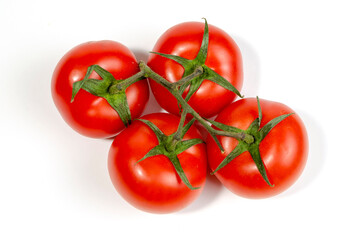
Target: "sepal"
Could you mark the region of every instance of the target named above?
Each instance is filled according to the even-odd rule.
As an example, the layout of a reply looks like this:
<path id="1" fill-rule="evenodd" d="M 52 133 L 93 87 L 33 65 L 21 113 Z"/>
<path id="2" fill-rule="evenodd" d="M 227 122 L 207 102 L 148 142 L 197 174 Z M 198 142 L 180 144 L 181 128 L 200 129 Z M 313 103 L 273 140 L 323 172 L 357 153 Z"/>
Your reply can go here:
<path id="1" fill-rule="evenodd" d="M 180 139 L 183 139 L 187 131 L 188 131 L 195 121 L 195 118 L 193 118 L 186 124 L 185 125 L 182 129 L 180 136 Z"/>
<path id="2" fill-rule="evenodd" d="M 168 156 L 171 162 L 176 170 L 177 173 L 180 178 L 189 189 L 194 190 L 201 188 L 199 187 L 193 187 L 187 177 L 184 171 L 176 154 Z"/>
<path id="3" fill-rule="evenodd" d="M 88 92 L 96 96 L 104 98 L 109 104 L 117 113 L 126 127 L 131 123 L 131 115 L 126 96 L 125 91 L 127 89 L 124 89 L 115 93 L 110 93 L 109 90 L 112 85 L 119 83 L 113 76 L 112 74 L 98 65 L 91 65 L 87 70 L 87 72 L 83 80 L 75 82 L 73 85 L 71 102 L 73 102 L 80 89 L 83 89 Z M 103 80 L 89 79 L 90 75 L 94 70 Z"/>
<path id="4" fill-rule="evenodd" d="M 162 148 L 165 148 L 161 145 L 158 145 L 156 146 L 149 151 L 146 155 L 136 162 L 136 164 L 150 157 L 163 154 L 164 149 Z"/>
<path id="5" fill-rule="evenodd" d="M 247 150 L 246 146 L 244 146 L 244 144 L 239 143 L 224 159 L 212 173 L 211 171 L 211 175 L 215 174 L 216 172 L 225 166 L 238 156 Z"/>
<path id="6" fill-rule="evenodd" d="M 145 124 L 154 132 L 156 136 L 158 141 L 158 145 L 153 148 L 140 159 L 135 163 L 138 163 L 150 157 L 158 155 L 165 155 L 170 161 L 174 167 L 177 174 L 187 187 L 192 190 L 198 189 L 198 187 L 193 187 L 189 181 L 181 165 L 177 155 L 185 151 L 191 147 L 197 144 L 204 143 L 202 139 L 179 140 L 181 141 L 174 140 L 175 133 L 168 136 L 163 133 L 155 124 L 148 120 L 142 119 L 137 119 Z M 190 128 L 194 122 L 194 119 L 193 119 L 183 127 L 180 135 L 182 139 L 186 133 Z"/>
<path id="7" fill-rule="evenodd" d="M 155 124 L 148 120 L 142 119 L 135 119 L 144 123 L 154 132 L 157 137 L 159 144 L 163 141 L 166 136 Z"/>
<path id="8" fill-rule="evenodd" d="M 244 96 L 240 94 L 240 93 L 230 82 L 220 75 L 213 70 L 206 66 L 203 66 L 204 70 L 205 73 L 207 74 L 206 79 L 211 81 L 234 93 L 241 98 L 245 97 Z"/>
<path id="9" fill-rule="evenodd" d="M 187 140 L 184 140 L 177 143 L 175 148 L 175 152 L 177 155 L 185 151 L 191 147 L 198 144 L 204 143 L 205 142 L 201 139 L 191 139 Z"/>
<path id="10" fill-rule="evenodd" d="M 175 55 L 167 54 L 156 52 L 150 52 L 150 53 L 159 55 L 160 56 L 170 59 L 176 62 L 181 65 L 185 68 L 189 68 L 191 65 L 191 60 Z"/>
<path id="11" fill-rule="evenodd" d="M 258 112 L 258 116 L 250 125 L 246 130 L 239 129 L 235 127 L 223 124 L 215 121 L 209 120 L 208 121 L 218 128 L 228 132 L 238 133 L 240 132 L 244 132 L 252 136 L 256 140 L 249 144 L 244 141 L 239 140 L 237 145 L 224 159 L 217 167 L 212 173 L 212 175 L 224 167 L 234 159 L 244 152 L 248 151 L 250 154 L 259 172 L 264 180 L 269 186 L 273 187 L 274 185 L 271 183 L 266 170 L 266 167 L 261 157 L 260 150 L 260 143 L 273 128 L 278 124 L 288 117 L 294 113 L 286 114 L 282 115 L 275 118 L 270 121 L 261 128 L 260 129 L 262 118 L 263 117 L 259 98 L 257 97 Z"/>
<path id="12" fill-rule="evenodd" d="M 205 119 L 209 122 L 216 127 L 224 131 L 233 132 L 239 133 L 240 132 L 245 132 L 244 130 L 231 126 L 218 122 L 215 121 L 210 119 Z"/>
<path id="13" fill-rule="evenodd" d="M 261 140 L 265 138 L 268 133 L 278 124 L 288 117 L 294 114 L 295 113 L 291 113 L 283 115 L 282 115 L 273 119 L 270 121 L 264 126 L 260 129 L 260 135 Z"/>
<path id="14" fill-rule="evenodd" d="M 248 150 L 252 158 L 253 159 L 258 170 L 265 181 L 269 186 L 273 187 L 274 185 L 270 183 L 264 163 L 261 157 L 260 151 L 259 148 L 259 144 L 256 144 L 249 146 Z"/>

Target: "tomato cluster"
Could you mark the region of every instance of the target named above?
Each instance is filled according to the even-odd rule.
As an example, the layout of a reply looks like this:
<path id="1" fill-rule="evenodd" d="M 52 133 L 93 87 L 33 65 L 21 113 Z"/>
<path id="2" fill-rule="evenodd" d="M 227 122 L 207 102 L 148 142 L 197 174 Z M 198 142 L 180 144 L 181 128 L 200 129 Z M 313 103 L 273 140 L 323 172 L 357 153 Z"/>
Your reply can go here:
<path id="1" fill-rule="evenodd" d="M 165 32 L 158 40 L 147 62 L 137 61 L 133 53 L 122 44 L 112 41 L 87 42 L 72 49 L 59 61 L 52 78 L 52 94 L 55 104 L 64 120 L 75 130 L 85 136 L 96 138 L 114 138 L 108 157 L 108 167 L 111 179 L 116 189 L 124 199 L 137 208 L 145 211 L 157 213 L 167 213 L 177 211 L 187 206 L 199 196 L 205 184 L 208 167 L 224 186 L 237 195 L 250 198 L 261 198 L 273 196 L 289 188 L 299 177 L 305 165 L 308 151 L 308 142 L 306 130 L 300 118 L 290 108 L 283 104 L 257 98 L 244 98 L 240 93 L 243 82 L 243 73 L 241 52 L 233 39 L 221 29 L 207 24 L 206 19 L 204 24 L 197 22 L 188 22 L 176 25 Z M 169 113 L 154 113 L 140 117 L 148 102 L 149 92 L 148 81 L 155 97 L 160 106 Z M 194 123 L 196 120 L 209 133 L 204 140 Z M 243 98 L 233 102 L 236 96 Z M 206 119 L 216 116 L 215 120 Z"/>

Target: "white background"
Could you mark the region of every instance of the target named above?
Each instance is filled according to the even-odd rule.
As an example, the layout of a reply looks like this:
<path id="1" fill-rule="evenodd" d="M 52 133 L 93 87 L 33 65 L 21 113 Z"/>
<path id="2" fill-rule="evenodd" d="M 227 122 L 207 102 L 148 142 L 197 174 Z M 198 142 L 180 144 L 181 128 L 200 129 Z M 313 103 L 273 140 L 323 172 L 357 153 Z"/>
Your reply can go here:
<path id="1" fill-rule="evenodd" d="M 358 104 L 360 61 L 360 7 L 353 1 L 235 1 L 208 1 L 74 1 L 0 1 L 0 133 L 1 137 L 0 188 L 0 239 L 233 239 L 324 239 L 330 237 L 337 239 L 359 239 L 359 178 L 360 161 L 359 152 L 359 109 Z M 310 152 L 307 165 L 301 177 L 291 189 L 273 198 L 261 200 L 249 200 L 234 195 L 224 188 L 213 178 L 209 178 L 201 197 L 182 212 L 165 215 L 156 215 L 142 212 L 130 206 L 114 190 L 107 173 L 107 153 L 112 141 L 90 139 L 79 135 L 67 126 L 58 113 L 51 99 L 50 84 L 52 72 L 59 59 L 71 48 L 85 41 L 108 39 L 119 41 L 135 52 L 139 59 L 145 60 L 159 36 L 170 27 L 183 21 L 200 21 L 205 16 L 209 23 L 218 26 L 230 34 L 238 44 L 243 54 L 245 78 L 242 93 L 250 97 L 256 96 L 285 103 L 296 111 L 303 119 L 308 130 L 310 142 Z M 154 99 L 146 112 L 160 111 Z"/>

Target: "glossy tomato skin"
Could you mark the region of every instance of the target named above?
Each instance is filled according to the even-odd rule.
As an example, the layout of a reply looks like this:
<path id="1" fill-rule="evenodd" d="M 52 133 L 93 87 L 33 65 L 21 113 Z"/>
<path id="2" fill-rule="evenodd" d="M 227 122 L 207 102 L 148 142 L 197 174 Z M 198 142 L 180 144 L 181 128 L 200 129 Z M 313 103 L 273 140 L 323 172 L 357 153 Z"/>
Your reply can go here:
<path id="1" fill-rule="evenodd" d="M 198 197 L 202 190 L 205 183 L 207 166 L 205 143 L 195 145 L 178 155 L 178 157 L 186 175 L 193 187 L 200 187 L 199 189 L 191 190 L 181 181 L 169 159 L 163 155 L 159 155 L 148 158 L 136 164 L 149 150 L 158 145 L 158 141 L 153 131 L 145 124 L 139 121 L 134 121 L 131 126 L 122 131 L 114 140 L 109 152 L 108 163 L 108 167 L 111 179 L 116 189 L 125 200 L 135 207 L 141 210 L 153 213 L 168 213 L 178 211 L 186 207 Z M 165 113 L 155 113 L 141 117 L 153 123 L 168 136 L 176 131 L 179 121 L 179 117 Z M 200 138 L 200 133 L 193 125 L 186 134 L 184 139 Z"/>
<path id="2" fill-rule="evenodd" d="M 260 144 L 260 154 L 265 165 L 270 182 L 275 186 L 272 187 L 268 186 L 258 171 L 249 153 L 245 152 L 237 157 L 224 167 L 214 174 L 224 186 L 237 195 L 250 198 L 264 198 L 273 196 L 282 192 L 288 188 L 297 180 L 304 168 L 306 163 L 308 152 L 308 139 L 305 127 L 301 119 L 296 113 L 281 122 L 273 128 Z M 258 116 L 257 102 L 255 98 L 249 98 L 240 100 L 233 103 L 226 108 L 217 116 L 216 121 L 242 129 L 247 129 L 249 126 Z M 237 141 L 232 138 L 226 137 L 218 137 L 225 150 L 225 154 L 222 154 L 212 138 L 208 135 L 207 140 L 207 149 L 209 165 L 213 171 L 230 152 L 235 148 Z M 284 114 L 295 112 L 283 104 L 266 100 L 260 100 L 263 115 L 261 127 L 274 118 Z"/>
<path id="3" fill-rule="evenodd" d="M 226 33 L 222 30 L 209 24 L 209 42 L 207 58 L 205 64 L 226 79 L 240 91 L 242 87 L 243 79 L 243 75 L 242 58 L 240 50 L 234 40 Z M 153 49 L 154 52 L 176 55 L 189 59 L 195 58 L 200 48 L 203 36 L 204 28 L 204 23 L 196 22 L 186 22 L 174 26 L 166 31 L 158 40 Z M 202 117 L 211 117 L 219 113 L 222 109 L 233 101 L 236 95 L 211 81 L 205 80 L 195 94 L 189 99 L 189 103 Z M 184 70 L 182 66 L 174 61 L 165 58 L 155 54 L 151 54 L 148 61 L 148 66 L 157 73 L 162 76 L 170 82 L 175 82 L 182 78 Z M 163 87 L 150 79 L 150 85 L 153 93 L 158 103 L 167 111 L 174 114 L 179 114 L 179 109 L 176 99 Z M 187 91 L 185 91 L 184 96 L 186 95 Z"/>
<path id="4" fill-rule="evenodd" d="M 109 105 L 105 99 L 92 95 L 81 88 L 76 96 L 74 102 L 71 103 L 72 87 L 74 82 L 82 80 L 85 76 L 88 67 L 96 64 L 107 70 L 117 79 L 124 79 L 133 75 L 139 71 L 138 65 L 134 54 L 126 47 L 118 42 L 106 40 L 83 43 L 77 46 L 72 49 L 64 55 L 57 65 L 53 74 L 51 87 L 53 100 L 62 117 L 71 127 L 82 135 L 94 138 L 108 138 L 117 135 L 125 126 L 114 109 Z M 149 98 L 149 89 L 146 81 L 139 81 L 129 87 L 126 91 L 129 106 L 132 118 L 139 117 L 143 111 Z M 94 71 L 89 78 L 102 79 Z"/>

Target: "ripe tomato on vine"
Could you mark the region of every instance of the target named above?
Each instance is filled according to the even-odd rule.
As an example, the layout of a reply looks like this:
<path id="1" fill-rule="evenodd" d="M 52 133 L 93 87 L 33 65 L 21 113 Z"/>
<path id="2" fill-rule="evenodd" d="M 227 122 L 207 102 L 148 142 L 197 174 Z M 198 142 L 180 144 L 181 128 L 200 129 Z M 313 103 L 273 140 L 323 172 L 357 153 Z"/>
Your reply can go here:
<path id="1" fill-rule="evenodd" d="M 302 121 L 298 115 L 286 105 L 276 102 L 265 100 L 258 101 L 254 98 L 247 98 L 234 102 L 222 111 L 217 117 L 213 123 L 218 127 L 228 131 L 243 131 L 253 136 L 255 140 L 254 143 L 248 144 L 238 140 L 224 136 L 217 137 L 226 151 L 221 153 L 214 140 L 208 135 L 207 144 L 208 161 L 212 170 L 223 185 L 236 194 L 246 197 L 253 198 L 261 198 L 273 196 L 282 192 L 288 188 L 297 180 L 305 166 L 308 152 L 308 141 L 306 129 Z"/>
<path id="2" fill-rule="evenodd" d="M 68 125 L 81 134 L 85 136 L 96 138 L 109 138 L 117 135 L 131 120 L 141 115 L 148 101 L 149 95 L 148 85 L 146 81 L 139 81 L 131 85 L 122 93 L 118 93 L 112 94 L 107 92 L 108 86 L 121 79 L 125 79 L 137 73 L 139 69 L 137 61 L 133 53 L 125 46 L 117 42 L 105 40 L 84 43 L 75 47 L 65 54 L 59 62 L 56 67 L 53 74 L 51 86 L 53 100 L 59 112 Z M 79 89 L 76 95 L 76 99 L 72 102 L 74 84 L 87 78 L 91 84 L 99 83 L 103 94 L 95 95 L 95 92 L 88 89 Z M 127 99 L 126 103 L 129 110 L 128 117 L 123 119 L 119 116 L 126 111 L 123 110 L 119 113 L 114 105 L 119 105 L 118 99 Z M 88 70 L 89 66 L 93 66 L 94 72 Z M 112 77 L 108 77 L 110 72 Z M 96 70 L 101 67 L 100 71 Z"/>
<path id="3" fill-rule="evenodd" d="M 176 25 L 166 31 L 157 41 L 150 56 L 147 65 L 154 71 L 172 83 L 174 83 L 193 72 L 196 67 L 201 66 L 204 70 L 203 74 L 195 78 L 181 90 L 183 96 L 188 102 L 191 107 L 203 117 L 213 117 L 234 100 L 236 94 L 240 95 L 240 91 L 243 83 L 243 69 L 241 52 L 235 41 L 225 32 L 219 28 L 207 24 L 205 19 L 205 25 L 199 22 L 187 22 Z M 150 79 L 150 84 L 153 94 L 160 105 L 167 111 L 174 114 L 179 114 L 179 106 L 177 101 L 168 90 L 155 81 Z M 227 83 L 230 89 L 226 89 L 224 85 L 218 84 L 221 82 Z"/>

